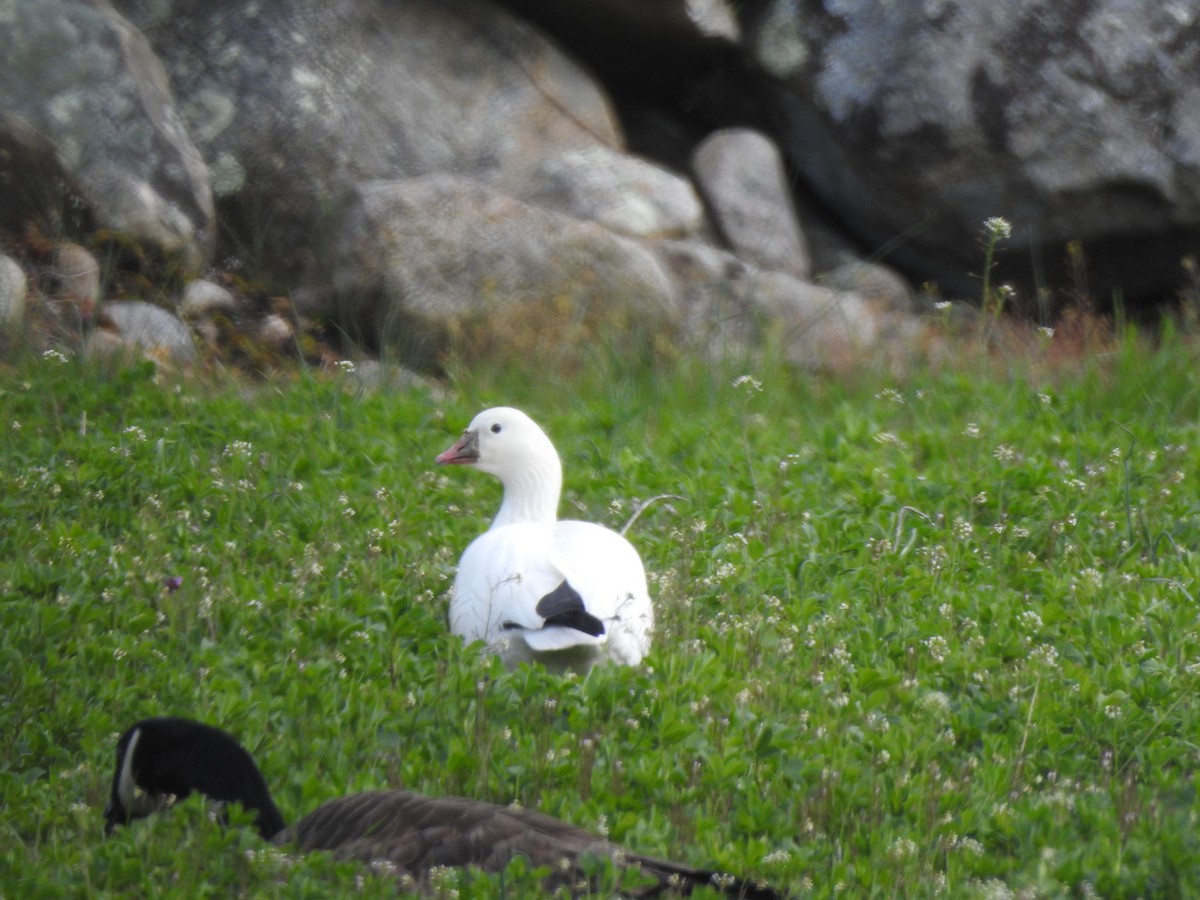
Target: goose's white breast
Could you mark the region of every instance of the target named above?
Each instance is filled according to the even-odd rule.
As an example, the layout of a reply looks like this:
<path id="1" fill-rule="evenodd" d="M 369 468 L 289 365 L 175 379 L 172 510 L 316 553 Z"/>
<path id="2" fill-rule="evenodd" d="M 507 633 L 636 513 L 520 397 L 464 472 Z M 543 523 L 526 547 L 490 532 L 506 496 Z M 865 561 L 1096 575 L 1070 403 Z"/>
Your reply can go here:
<path id="1" fill-rule="evenodd" d="M 451 630 L 469 640 L 481 639 L 490 643 L 502 635 L 504 624 L 510 622 L 524 628 L 540 628 L 543 622 L 535 609 L 538 600 L 559 585 L 565 576 L 552 565 L 554 523 L 516 523 L 486 531 L 470 544 L 461 559 L 449 612 Z"/>

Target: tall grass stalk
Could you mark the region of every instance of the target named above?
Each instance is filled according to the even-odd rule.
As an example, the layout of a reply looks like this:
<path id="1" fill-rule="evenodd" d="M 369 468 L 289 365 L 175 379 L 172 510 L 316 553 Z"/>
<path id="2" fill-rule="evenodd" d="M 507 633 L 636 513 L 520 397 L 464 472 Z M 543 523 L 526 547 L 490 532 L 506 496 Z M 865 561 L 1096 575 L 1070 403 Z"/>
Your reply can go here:
<path id="1" fill-rule="evenodd" d="M 983 225 L 984 263 L 982 273 L 982 298 L 984 325 L 982 333 L 986 347 L 1003 314 L 1007 299 L 1011 293 L 1011 289 L 1006 285 L 994 287 L 992 283 L 992 271 L 996 264 L 996 254 L 1000 244 L 1011 237 L 1012 227 L 1008 221 L 999 217 L 993 217 L 986 220 Z"/>

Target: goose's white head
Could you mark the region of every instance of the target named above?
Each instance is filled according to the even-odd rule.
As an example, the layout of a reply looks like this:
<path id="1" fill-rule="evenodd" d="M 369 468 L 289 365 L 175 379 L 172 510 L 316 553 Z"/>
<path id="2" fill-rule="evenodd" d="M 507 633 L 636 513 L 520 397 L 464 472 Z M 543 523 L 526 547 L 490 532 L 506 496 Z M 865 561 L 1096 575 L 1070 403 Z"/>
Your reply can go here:
<path id="1" fill-rule="evenodd" d="M 555 521 L 562 480 L 560 459 L 552 443 L 539 426 L 525 413 L 511 407 L 497 407 L 477 414 L 458 441 L 435 458 L 437 463 L 467 465 L 497 477 L 504 485 L 504 499 L 492 527 L 524 521 Z"/>

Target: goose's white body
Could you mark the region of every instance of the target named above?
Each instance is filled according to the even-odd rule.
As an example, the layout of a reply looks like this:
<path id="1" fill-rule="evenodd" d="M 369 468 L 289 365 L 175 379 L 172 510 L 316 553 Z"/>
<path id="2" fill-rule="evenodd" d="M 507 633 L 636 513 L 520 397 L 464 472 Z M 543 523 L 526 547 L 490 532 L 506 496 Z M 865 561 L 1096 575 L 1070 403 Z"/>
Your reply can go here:
<path id="1" fill-rule="evenodd" d="M 504 499 L 492 526 L 470 544 L 461 559 L 448 610 L 451 630 L 468 641 L 483 640 L 510 665 L 536 659 L 549 664 L 584 667 L 603 659 L 634 666 L 648 651 L 653 615 L 643 564 L 635 548 L 622 536 L 599 524 L 557 519 L 562 464 L 551 442 L 529 416 L 508 407 L 481 412 L 456 444 L 438 457 L 438 462 L 467 464 L 496 476 L 504 484 Z"/>

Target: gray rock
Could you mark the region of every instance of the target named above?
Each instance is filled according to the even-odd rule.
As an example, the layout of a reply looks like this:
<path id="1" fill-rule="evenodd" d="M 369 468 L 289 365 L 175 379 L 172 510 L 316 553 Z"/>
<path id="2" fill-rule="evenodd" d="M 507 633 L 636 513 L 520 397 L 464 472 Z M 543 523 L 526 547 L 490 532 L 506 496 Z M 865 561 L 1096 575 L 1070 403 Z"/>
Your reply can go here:
<path id="1" fill-rule="evenodd" d="M 665 55 L 693 52 L 700 41 L 717 39 L 732 42 L 740 41 L 741 31 L 736 10 L 743 4 L 724 0 L 658 0 L 648 3 L 643 0 L 576 0 L 568 5 L 555 0 L 507 0 L 507 5 L 556 32 L 578 32 L 592 36 L 597 43 L 623 41 L 626 48 L 656 41 Z"/>
<path id="2" fill-rule="evenodd" d="M 899 312 L 916 312 L 915 296 L 909 285 L 898 273 L 886 266 L 863 261 L 851 261 L 843 264 L 828 272 L 822 274 L 819 283 L 837 291 L 856 293 L 879 308 Z"/>
<path id="3" fill-rule="evenodd" d="M 696 157 L 717 223 L 736 256 L 706 248 L 715 232 L 690 181 L 628 153 L 608 100 L 591 75 L 525 22 L 486 0 L 280 0 L 274 3 L 199 3 L 192 0 L 28 0 L 0 17 L 0 202 L 0 224 L 19 228 L 33 214 L 63 235 L 115 231 L 193 263 L 208 254 L 214 224 L 211 196 L 218 197 L 223 269 L 246 263 L 266 292 L 291 295 L 298 310 L 332 317 L 367 346 L 396 350 L 403 361 L 434 368 L 449 348 L 506 347 L 520 355 L 567 354 L 606 331 L 670 341 L 684 316 L 720 332 L 726 317 L 732 344 L 771 340 L 776 328 L 819 327 L 828 349 L 846 342 L 871 347 L 870 310 L 858 310 L 855 292 L 825 292 L 793 277 L 809 272 L 806 238 L 798 229 L 776 151 L 761 134 L 718 133 Z M 605 22 L 604 35 L 630 38 L 608 62 L 641 55 L 623 85 L 640 84 L 648 69 L 673 68 L 653 85 L 654 103 L 701 71 L 738 73 L 737 86 L 755 83 L 735 54 L 740 29 L 730 0 L 583 0 L 578 4 L 523 4 L 584 29 Z M 153 355 L 191 357 L 196 349 L 177 319 L 143 304 L 115 303 L 89 322 L 106 280 L 140 249 L 96 235 L 104 266 L 80 246 L 64 244 L 44 284 L 73 304 L 51 303 L 64 331 L 89 326 L 94 346 L 132 344 Z M 280 303 L 255 311 L 214 283 L 193 281 L 180 296 L 178 314 L 218 350 L 230 324 L 249 338 L 281 348 L 296 340 L 296 325 Z M 736 93 L 730 80 L 704 101 L 708 86 L 696 83 L 690 125 L 681 130 L 684 168 L 697 128 Z M 830 307 L 849 311 L 849 337 L 831 337 Z M 690 240 L 668 254 L 679 271 L 666 275 L 657 243 Z M 688 280 L 679 272 L 708 266 L 712 281 Z M 112 10 L 114 1 L 142 30 Z"/>
<path id="4" fill-rule="evenodd" d="M 1003 216 L 1014 230 L 995 277 L 1016 276 L 1029 286 L 1061 283 L 1066 242 L 1082 241 L 1091 288 L 1102 301 L 1121 290 L 1127 298 L 1173 289 L 1180 279 L 1179 259 L 1200 241 L 1200 56 L 1195 49 L 1200 7 L 1180 0 L 1102 0 L 1067 4 L 1042 0 L 967 3 L 959 0 L 899 4 L 864 0 L 798 4 L 789 0 L 768 0 L 743 20 L 752 54 L 780 82 L 771 99 L 784 130 L 780 142 L 811 188 L 872 248 L 887 249 L 884 261 L 976 297 L 982 222 Z"/>
<path id="5" fill-rule="evenodd" d="M 232 313 L 236 308 L 237 302 L 232 293 L 220 285 L 200 278 L 187 284 L 179 301 L 177 310 L 180 317 L 186 321 L 209 318 L 219 313 Z"/>
<path id="6" fill-rule="evenodd" d="M 215 229 L 208 172 L 175 111 L 165 72 L 140 32 L 102 0 L 23 0 L 5 5 L 0 32 L 0 149 L 0 220 L 14 228 L 31 216 L 70 230 L 92 226 L 111 230 L 156 252 L 191 265 L 204 261 Z"/>
<path id="7" fill-rule="evenodd" d="M 811 275 L 810 255 L 791 200 L 791 190 L 779 151 L 772 141 L 761 133 L 746 129 L 729 129 L 712 133 L 695 151 L 692 163 L 697 181 L 719 231 L 737 255 L 753 265 L 766 270 L 783 272 L 803 280 Z"/>
<path id="8" fill-rule="evenodd" d="M 545 159 L 520 195 L 521 199 L 557 210 L 577 218 L 592 220 L 619 233 L 637 237 L 684 237 L 699 231 L 703 220 L 703 208 L 690 182 L 658 166 L 600 145 L 565 152 Z"/>
<path id="9" fill-rule="evenodd" d="M 27 281 L 24 271 L 16 261 L 6 255 L 0 255 L 0 326 L 12 326 L 23 321 L 27 291 Z"/>
<path id="10" fill-rule="evenodd" d="M 735 4 L 728 3 L 723 0 L 683 0 L 688 17 L 703 36 L 710 38 L 722 38 L 737 42 L 741 37 L 741 30 L 736 17 Z M 644 10 L 645 6 L 640 4 L 634 4 L 635 8 Z"/>
<path id="11" fill-rule="evenodd" d="M 89 318 L 101 297 L 101 273 L 99 263 L 91 252 L 76 243 L 64 242 L 54 248 L 52 265 L 48 273 L 54 298 L 64 301 L 77 308 L 85 318 Z"/>
<path id="12" fill-rule="evenodd" d="M 662 242 L 657 245 L 658 253 L 674 279 L 684 307 L 683 342 L 715 359 L 753 357 L 769 347 L 777 350 L 787 362 L 802 368 L 842 367 L 875 353 L 885 333 L 884 317 L 859 295 L 809 284 L 782 273 L 761 271 L 722 251 L 687 242 Z"/>
<path id="13" fill-rule="evenodd" d="M 222 215 L 237 238 L 221 253 L 254 264 L 256 272 L 291 288 L 310 281 L 323 286 L 340 225 L 358 182 L 447 172 L 465 173 L 500 186 L 523 184 L 546 156 L 599 143 L 621 145 L 610 105 L 590 77 L 538 33 L 501 9 L 485 2 L 280 0 L 272 3 L 176 3 L 166 15 L 159 4 L 124 0 L 120 5 L 139 19 L 168 68 L 184 119 L 213 170 Z"/>
<path id="14" fill-rule="evenodd" d="M 177 363 L 189 363 L 195 361 L 197 355 L 191 332 L 176 316 L 154 305 L 140 301 L 110 302 L 103 307 L 103 314 L 113 326 L 122 346 L 138 350 L 155 359 Z"/>
<path id="15" fill-rule="evenodd" d="M 545 353 L 570 354 L 608 329 L 655 332 L 671 322 L 675 312 L 670 286 L 655 257 L 641 246 L 602 227 L 531 206 L 478 183 L 446 174 L 396 182 L 362 184 L 342 232 L 334 275 L 342 322 L 357 323 L 363 336 L 380 335 L 404 364 L 424 369 L 437 366 L 443 354 L 454 345 L 469 352 L 476 347 L 503 349 L 522 355 Z"/>
<path id="16" fill-rule="evenodd" d="M 276 313 L 270 313 L 258 323 L 256 333 L 258 340 L 267 345 L 279 349 L 288 348 L 294 344 L 295 337 L 292 325 L 282 316 Z"/>

